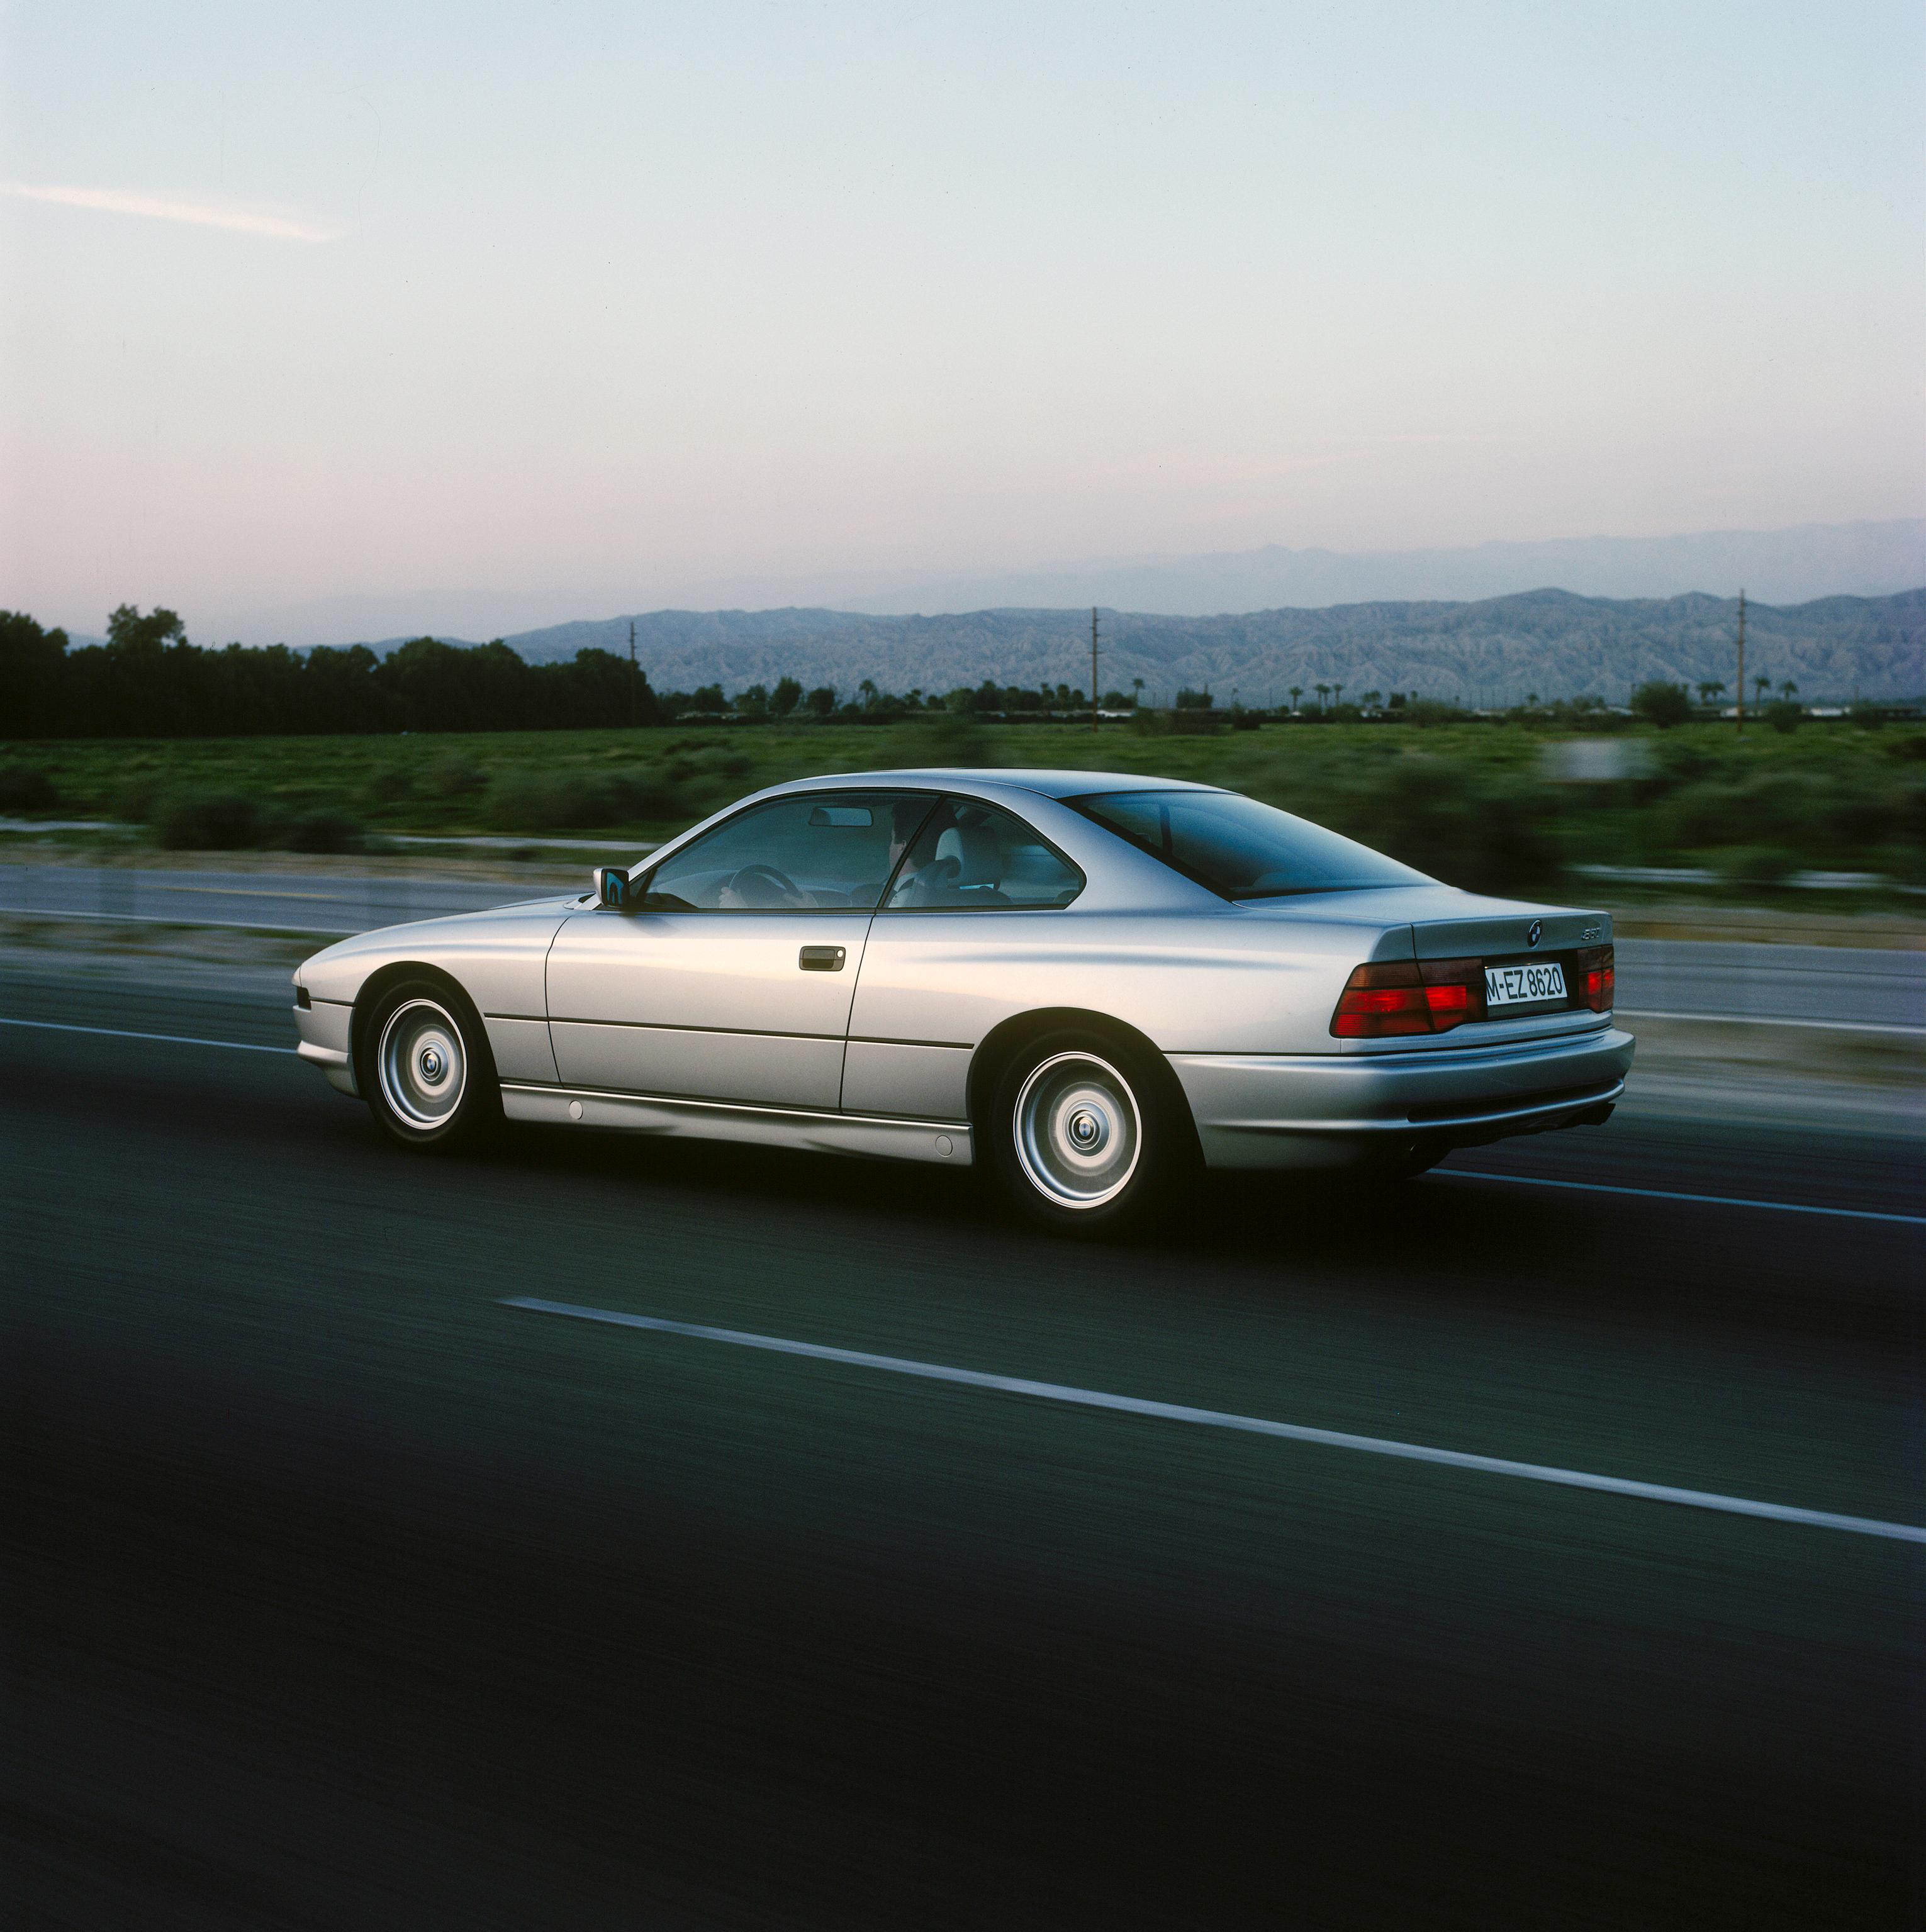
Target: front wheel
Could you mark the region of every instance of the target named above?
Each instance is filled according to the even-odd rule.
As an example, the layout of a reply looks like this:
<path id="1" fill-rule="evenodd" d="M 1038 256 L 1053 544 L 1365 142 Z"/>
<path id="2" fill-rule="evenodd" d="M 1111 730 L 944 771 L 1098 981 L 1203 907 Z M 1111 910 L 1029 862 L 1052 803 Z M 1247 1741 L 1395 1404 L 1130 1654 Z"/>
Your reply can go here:
<path id="1" fill-rule="evenodd" d="M 998 1081 L 986 1135 L 989 1164 L 1006 1198 L 1026 1217 L 1061 1232 L 1094 1234 L 1144 1226 L 1168 1203 L 1174 1183 L 1195 1163 L 1194 1133 L 1172 1076 L 1138 1051 L 1094 1034 L 1068 1031 L 1039 1040 L 1013 1059 Z"/>
<path id="2" fill-rule="evenodd" d="M 391 1139 L 418 1151 L 442 1151 L 474 1143 L 500 1120 L 500 1091 L 485 1037 L 470 1004 L 442 984 L 425 980 L 400 984 L 386 991 L 370 1016 L 364 1037 L 362 1082 L 374 1119 Z"/>

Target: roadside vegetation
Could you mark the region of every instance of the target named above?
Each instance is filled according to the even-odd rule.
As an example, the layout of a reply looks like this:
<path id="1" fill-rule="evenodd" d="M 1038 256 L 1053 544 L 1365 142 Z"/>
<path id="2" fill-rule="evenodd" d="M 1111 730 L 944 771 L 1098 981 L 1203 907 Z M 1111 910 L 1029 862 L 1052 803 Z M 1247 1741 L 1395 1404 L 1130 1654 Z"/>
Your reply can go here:
<path id="1" fill-rule="evenodd" d="M 1496 722 L 1292 722 L 1231 728 L 1151 713 L 1104 725 L 992 722 L 945 710 L 890 722 L 428 734 L 52 740 L 0 745 L 0 816 L 124 821 L 169 849 L 354 851 L 393 835 L 659 839 L 756 788 L 805 775 L 934 764 L 1058 766 L 1182 776 L 1234 788 L 1333 826 L 1457 884 L 1493 891 L 1580 890 L 1576 866 L 1702 867 L 1754 898 L 1803 870 L 1877 874 L 1894 885 L 1926 885 L 1926 734 L 1913 725 L 1864 728 L 1845 721 L 1789 732 L 1698 722 L 1575 738 L 1570 717 Z"/>

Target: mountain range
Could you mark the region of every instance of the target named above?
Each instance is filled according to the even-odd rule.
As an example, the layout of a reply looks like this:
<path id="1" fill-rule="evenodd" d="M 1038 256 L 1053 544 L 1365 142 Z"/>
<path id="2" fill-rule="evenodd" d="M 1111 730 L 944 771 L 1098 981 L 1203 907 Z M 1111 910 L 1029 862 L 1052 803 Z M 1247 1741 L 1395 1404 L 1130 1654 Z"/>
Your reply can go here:
<path id="1" fill-rule="evenodd" d="M 1103 608 L 1167 616 L 1194 616 L 1412 600 L 1482 601 L 1555 586 L 1588 598 L 1668 598 L 1694 591 L 1729 596 L 1742 589 L 1765 604 L 1795 604 L 1834 596 L 1876 597 L 1926 584 L 1926 519 L 1914 518 L 1643 538 L 1594 537 L 1544 542 L 1492 542 L 1467 548 L 1347 552 L 1277 546 L 1201 556 L 1117 558 L 968 574 L 932 571 L 700 578 L 664 560 L 642 580 L 590 590 L 448 589 L 389 594 L 339 594 L 243 612 L 189 611 L 194 635 L 300 646 L 428 634 L 488 638 L 532 631 L 586 609 L 819 610 L 874 615 Z"/>
<path id="2" fill-rule="evenodd" d="M 1354 698 L 1372 688 L 1477 704 L 1592 694 L 1618 703 L 1646 680 L 1734 682 L 1736 601 L 1696 593 L 1662 599 L 1614 600 L 1546 590 L 1473 602 L 1382 602 L 1199 618 L 1106 610 L 1100 616 L 1102 686 L 1127 691 L 1142 678 L 1146 698 L 1165 701 L 1184 686 L 1258 705 L 1277 703 L 1292 687 L 1341 682 Z M 591 647 L 626 654 L 632 622 L 639 659 L 657 689 L 687 691 L 718 682 L 729 693 L 788 675 L 850 695 L 865 677 L 885 690 L 943 692 L 989 678 L 1002 685 L 1088 686 L 1089 610 L 1004 608 L 952 616 L 911 616 L 794 608 L 758 611 L 661 611 L 524 632 L 506 640 L 530 662 L 550 662 Z M 1926 589 L 1883 597 L 1832 597 L 1793 606 L 1748 605 L 1747 674 L 1796 682 L 1804 698 L 1916 698 L 1926 689 Z"/>

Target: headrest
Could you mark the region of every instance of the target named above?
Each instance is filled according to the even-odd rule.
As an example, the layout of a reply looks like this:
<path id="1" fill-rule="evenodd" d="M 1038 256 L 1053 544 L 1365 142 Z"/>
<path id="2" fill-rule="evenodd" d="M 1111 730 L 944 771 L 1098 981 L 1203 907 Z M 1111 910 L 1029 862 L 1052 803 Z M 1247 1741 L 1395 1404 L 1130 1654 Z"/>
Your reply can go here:
<path id="1" fill-rule="evenodd" d="M 959 866 L 954 883 L 957 886 L 994 886 L 1000 881 L 1003 868 L 1002 846 L 992 827 L 980 820 L 964 820 L 943 832 L 938 841 L 935 855 L 937 860 L 954 859 Z"/>

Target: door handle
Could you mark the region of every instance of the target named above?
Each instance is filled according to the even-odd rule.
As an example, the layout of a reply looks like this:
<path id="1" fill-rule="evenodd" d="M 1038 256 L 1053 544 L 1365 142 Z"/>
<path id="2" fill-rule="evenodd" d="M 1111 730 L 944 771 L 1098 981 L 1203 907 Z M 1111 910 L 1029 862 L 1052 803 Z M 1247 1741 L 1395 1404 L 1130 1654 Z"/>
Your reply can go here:
<path id="1" fill-rule="evenodd" d="M 799 966 L 803 971 L 834 972 L 842 970 L 846 958 L 845 949 L 840 946 L 814 945 L 802 946 L 799 956 Z"/>

